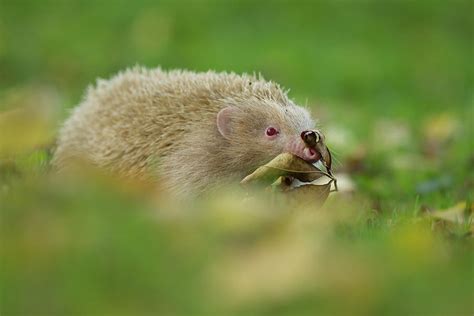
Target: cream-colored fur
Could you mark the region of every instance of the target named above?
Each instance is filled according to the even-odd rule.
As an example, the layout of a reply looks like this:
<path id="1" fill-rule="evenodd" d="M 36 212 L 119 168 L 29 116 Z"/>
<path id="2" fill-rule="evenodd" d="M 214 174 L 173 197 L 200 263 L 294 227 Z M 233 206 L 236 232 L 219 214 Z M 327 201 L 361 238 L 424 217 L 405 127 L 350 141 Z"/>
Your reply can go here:
<path id="1" fill-rule="evenodd" d="M 268 161 L 283 151 L 288 137 L 297 137 L 302 130 L 312 128 L 314 124 L 306 110 L 293 104 L 282 89 L 276 84 L 255 76 L 213 72 L 199 73 L 177 70 L 167 72 L 158 68 L 149 70 L 137 66 L 119 74 L 109 80 L 99 80 L 95 87 L 90 87 L 82 103 L 76 107 L 60 131 L 57 148 L 52 163 L 58 169 L 65 169 L 75 161 L 82 160 L 119 175 L 149 181 L 159 181 L 174 193 L 201 193 L 218 185 L 242 178 L 258 166 Z M 216 122 L 217 113 L 226 106 L 237 110 L 230 123 L 231 137 L 225 138 L 219 133 Z M 286 137 L 272 143 L 262 137 L 267 125 L 278 126 Z"/>

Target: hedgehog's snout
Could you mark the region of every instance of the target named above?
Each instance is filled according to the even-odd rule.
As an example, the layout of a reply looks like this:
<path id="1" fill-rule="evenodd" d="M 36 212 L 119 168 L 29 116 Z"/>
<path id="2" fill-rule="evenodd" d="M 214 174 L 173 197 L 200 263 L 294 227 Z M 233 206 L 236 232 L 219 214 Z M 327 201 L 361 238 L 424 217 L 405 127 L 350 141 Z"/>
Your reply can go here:
<path id="1" fill-rule="evenodd" d="M 301 132 L 301 134 L 300 135 L 304 143 L 310 148 L 315 148 L 317 143 L 322 139 L 321 134 L 317 131 L 309 130 L 308 130 Z"/>
<path id="2" fill-rule="evenodd" d="M 317 162 L 321 157 L 320 153 L 317 149 L 317 145 L 321 139 L 321 135 L 316 131 L 308 130 L 301 132 L 300 136 L 292 137 L 285 148 L 285 151 L 289 152 L 311 163 Z"/>

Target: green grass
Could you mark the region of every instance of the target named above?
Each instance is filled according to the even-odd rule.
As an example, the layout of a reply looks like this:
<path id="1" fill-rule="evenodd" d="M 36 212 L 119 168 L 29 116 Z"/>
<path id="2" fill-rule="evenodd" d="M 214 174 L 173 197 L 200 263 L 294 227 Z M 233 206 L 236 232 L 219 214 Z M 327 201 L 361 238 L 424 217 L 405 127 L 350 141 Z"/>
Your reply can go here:
<path id="1" fill-rule="evenodd" d="M 466 215 L 472 212 L 474 178 L 473 131 L 474 116 L 473 5 L 471 1 L 253 1 L 19 1 L 7 0 L 0 3 L 0 315 L 136 315 L 141 314 L 220 315 L 472 315 L 474 290 L 472 224 L 435 220 L 428 214 L 466 201 Z M 88 85 L 137 63 L 151 67 L 258 72 L 290 89 L 290 96 L 299 103 L 308 106 L 319 120 L 338 161 L 335 172 L 347 174 L 354 183 L 355 193 L 333 194 L 323 209 L 315 212 L 264 205 L 262 201 L 246 204 L 228 194 L 189 205 L 172 203 L 144 188 L 136 188 L 96 175 L 85 175 L 79 179 L 58 177 L 48 172 L 55 132 L 72 107 L 77 104 Z"/>

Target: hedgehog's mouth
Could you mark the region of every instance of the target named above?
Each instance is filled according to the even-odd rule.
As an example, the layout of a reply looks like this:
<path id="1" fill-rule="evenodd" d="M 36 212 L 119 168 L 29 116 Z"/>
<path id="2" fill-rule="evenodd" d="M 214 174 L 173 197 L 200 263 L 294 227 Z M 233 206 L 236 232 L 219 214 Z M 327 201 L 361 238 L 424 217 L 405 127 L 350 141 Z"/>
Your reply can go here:
<path id="1" fill-rule="evenodd" d="M 289 144 L 286 149 L 289 152 L 301 158 L 310 163 L 314 163 L 320 160 L 321 158 L 321 154 L 314 148 L 307 147 L 305 143 L 300 140 L 295 140 Z"/>
<path id="2" fill-rule="evenodd" d="M 321 155 L 313 148 L 311 148 L 305 147 L 303 151 L 303 157 L 300 157 L 307 161 L 311 163 L 314 163 L 321 159 Z"/>

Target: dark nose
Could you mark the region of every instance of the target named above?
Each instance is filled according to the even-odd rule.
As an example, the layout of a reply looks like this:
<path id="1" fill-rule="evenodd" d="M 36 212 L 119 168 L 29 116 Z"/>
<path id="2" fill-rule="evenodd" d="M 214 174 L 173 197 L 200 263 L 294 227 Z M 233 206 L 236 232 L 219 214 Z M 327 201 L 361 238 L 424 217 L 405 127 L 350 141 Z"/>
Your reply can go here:
<path id="1" fill-rule="evenodd" d="M 320 136 L 318 132 L 310 130 L 305 130 L 307 131 L 303 131 L 300 136 L 306 145 L 311 148 L 314 148 L 316 145 L 320 140 Z"/>

